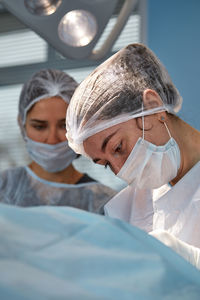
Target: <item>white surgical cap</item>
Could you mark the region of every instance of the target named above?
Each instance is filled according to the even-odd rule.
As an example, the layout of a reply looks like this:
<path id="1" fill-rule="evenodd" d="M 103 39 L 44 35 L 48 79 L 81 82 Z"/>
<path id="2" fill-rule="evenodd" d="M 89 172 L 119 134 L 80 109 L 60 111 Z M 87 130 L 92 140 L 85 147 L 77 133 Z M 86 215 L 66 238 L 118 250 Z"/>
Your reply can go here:
<path id="1" fill-rule="evenodd" d="M 129 120 L 135 118 L 160 112 L 165 111 L 175 114 L 179 111 L 181 107 L 182 99 L 178 91 L 172 82 L 166 70 L 157 57 L 145 46 L 141 44 L 132 44 L 122 49 L 107 60 L 92 72 L 79 86 L 75 92 L 71 100 L 68 108 L 66 121 L 67 133 L 66 135 L 70 146 L 75 152 L 86 155 L 83 145 L 84 140 L 93 135 L 105 129 L 115 125 Z M 155 103 L 151 106 L 147 107 L 143 106 L 143 92 L 147 89 L 151 89 L 156 91 L 159 95 L 162 101 L 160 106 L 155 107 Z"/>
<path id="2" fill-rule="evenodd" d="M 50 69 L 43 69 L 33 75 L 31 79 L 26 83 L 25 83 L 23 87 L 20 95 L 19 106 L 19 116 L 23 125 L 25 124 L 26 120 L 27 113 L 32 106 L 37 102 L 43 99 L 50 98 L 56 96 L 58 96 L 68 103 L 70 100 L 78 84 L 74 79 L 67 74 L 62 71 L 58 70 Z"/>

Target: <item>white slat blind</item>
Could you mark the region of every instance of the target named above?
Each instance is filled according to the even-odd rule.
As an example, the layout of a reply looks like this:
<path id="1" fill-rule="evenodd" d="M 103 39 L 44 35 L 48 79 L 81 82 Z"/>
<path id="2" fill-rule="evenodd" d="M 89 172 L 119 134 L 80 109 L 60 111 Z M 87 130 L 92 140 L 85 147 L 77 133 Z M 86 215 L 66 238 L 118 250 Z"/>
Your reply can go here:
<path id="1" fill-rule="evenodd" d="M 140 16 L 136 14 L 130 16 L 125 26 L 116 41 L 112 48 L 112 51 L 117 51 L 129 44 L 132 43 L 139 42 L 140 40 Z M 102 35 L 97 43 L 95 47 L 95 50 L 99 49 L 107 38 L 108 36 L 115 24 L 117 19 L 116 17 L 112 17 L 109 21 Z"/>
<path id="2" fill-rule="evenodd" d="M 4 59 L 0 59 L 0 68 L 2 67 L 22 65 L 33 63 L 43 62 L 47 60 L 47 43 L 35 33 L 27 29 L 27 30 L 16 31 L 0 35 L 0 57 Z"/>
<path id="3" fill-rule="evenodd" d="M 0 147 L 0 170 L 10 167 L 23 164 L 28 162 L 28 158 L 17 122 L 18 104 L 18 99 L 21 88 L 21 85 L 16 85 L 12 86 L 8 86 L 0 87 Z"/>

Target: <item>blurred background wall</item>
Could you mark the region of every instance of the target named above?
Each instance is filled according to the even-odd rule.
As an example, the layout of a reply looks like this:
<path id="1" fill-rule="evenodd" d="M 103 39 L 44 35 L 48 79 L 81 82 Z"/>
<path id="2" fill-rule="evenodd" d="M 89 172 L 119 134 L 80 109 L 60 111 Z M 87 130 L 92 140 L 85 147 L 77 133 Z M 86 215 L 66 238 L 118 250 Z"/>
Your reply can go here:
<path id="1" fill-rule="evenodd" d="M 165 1 L 155 0 L 149 0 L 147 9 L 148 13 L 147 26 L 147 45 L 155 52 L 166 67 L 173 81 L 174 82 L 183 98 L 183 104 L 182 109 L 179 114 L 184 120 L 194 127 L 200 130 L 200 98 L 199 94 L 200 80 L 200 0 L 194 0 L 187 1 L 177 0 L 169 0 Z"/>

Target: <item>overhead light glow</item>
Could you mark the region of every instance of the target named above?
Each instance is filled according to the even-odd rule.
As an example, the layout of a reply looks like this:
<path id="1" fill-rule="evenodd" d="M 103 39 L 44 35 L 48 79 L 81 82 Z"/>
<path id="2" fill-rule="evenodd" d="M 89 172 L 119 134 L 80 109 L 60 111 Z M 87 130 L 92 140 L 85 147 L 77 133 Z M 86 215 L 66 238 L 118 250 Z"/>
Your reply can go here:
<path id="1" fill-rule="evenodd" d="M 24 0 L 25 6 L 30 13 L 40 16 L 46 15 L 50 15 L 54 13 L 60 4 L 61 4 L 62 0 Z"/>
<path id="2" fill-rule="evenodd" d="M 75 10 L 68 12 L 61 20 L 58 27 L 58 34 L 61 40 L 68 45 L 74 47 L 80 47 L 88 45 L 94 38 L 97 32 L 97 22 L 95 17 L 89 12 L 85 10 Z"/>

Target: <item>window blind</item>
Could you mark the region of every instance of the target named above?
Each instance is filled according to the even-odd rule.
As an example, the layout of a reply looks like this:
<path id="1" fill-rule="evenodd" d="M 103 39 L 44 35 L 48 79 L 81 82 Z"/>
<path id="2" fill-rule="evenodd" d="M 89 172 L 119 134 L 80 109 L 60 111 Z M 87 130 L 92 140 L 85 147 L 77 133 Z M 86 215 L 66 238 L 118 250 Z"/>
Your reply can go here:
<path id="1" fill-rule="evenodd" d="M 13 167 L 17 165 L 21 165 L 25 164 L 29 161 L 28 157 L 20 131 L 17 121 L 18 107 L 18 102 L 19 94 L 21 89 L 21 85 L 17 85 L 13 86 L 8 86 L 0 87 L 0 106 L 1 104 L 0 111 L 0 171 L 9 167 Z"/>
<path id="2" fill-rule="evenodd" d="M 47 60 L 47 43 L 34 32 L 27 29 L 27 30 L 14 31 L 0 35 L 0 57 L 4 59 L 0 59 L 0 68 L 4 67 L 29 64 L 43 62 Z"/>

